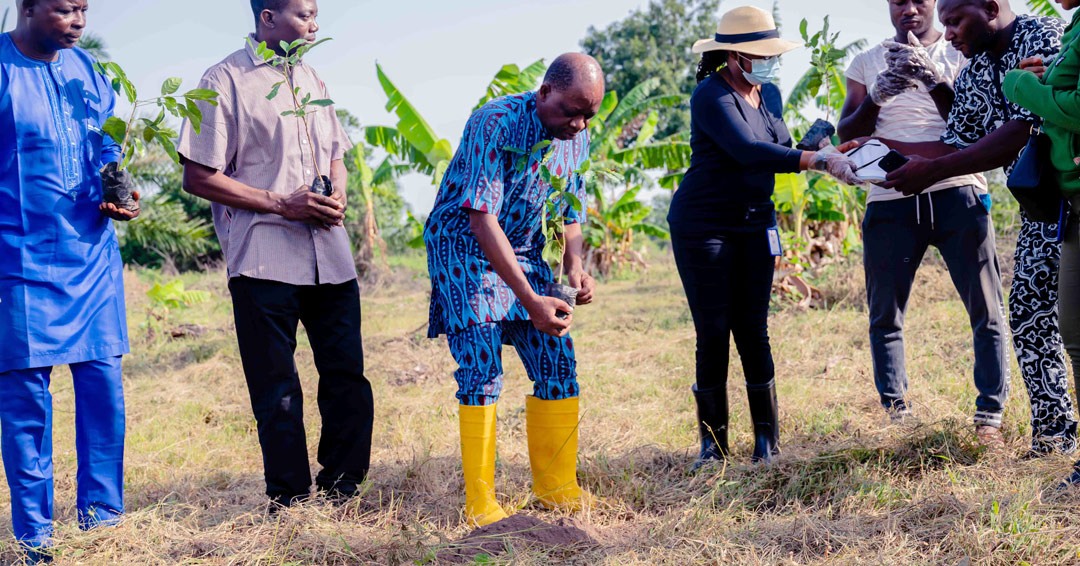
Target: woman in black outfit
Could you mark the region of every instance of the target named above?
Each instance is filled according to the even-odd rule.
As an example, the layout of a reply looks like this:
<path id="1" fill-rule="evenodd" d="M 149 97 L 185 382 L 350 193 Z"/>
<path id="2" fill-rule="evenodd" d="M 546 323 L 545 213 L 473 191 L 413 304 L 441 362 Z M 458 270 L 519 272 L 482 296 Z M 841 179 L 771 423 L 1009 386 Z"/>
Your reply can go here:
<path id="1" fill-rule="evenodd" d="M 816 153 L 793 150 L 790 133 L 782 119 L 782 94 L 774 84 L 780 55 L 800 45 L 780 40 L 772 15 L 754 7 L 740 7 L 724 15 L 715 38 L 695 43 L 694 53 L 703 53 L 697 76 L 699 84 L 692 97 L 691 164 L 672 201 L 668 217 L 675 258 L 697 331 L 696 397 L 702 445 L 695 469 L 708 461 L 727 456 L 729 334 L 733 334 L 743 364 L 756 440 L 752 460 L 768 462 L 779 452 L 774 369 L 766 326 L 775 261 L 780 252 L 772 195 L 775 175 L 811 169 L 826 172 L 847 183 L 858 184 L 852 161 L 831 146 Z"/>

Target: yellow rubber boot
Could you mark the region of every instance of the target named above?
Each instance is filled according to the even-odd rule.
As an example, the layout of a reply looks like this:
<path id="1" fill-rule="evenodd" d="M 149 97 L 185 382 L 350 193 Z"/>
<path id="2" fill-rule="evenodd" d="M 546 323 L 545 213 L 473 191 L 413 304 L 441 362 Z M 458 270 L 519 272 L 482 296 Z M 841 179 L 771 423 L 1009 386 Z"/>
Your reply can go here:
<path id="1" fill-rule="evenodd" d="M 533 476 L 533 493 L 546 508 L 575 511 L 593 507 L 597 499 L 578 485 L 576 474 L 576 465 L 578 446 L 578 427 L 579 401 L 577 397 L 552 401 L 542 400 L 533 396 L 526 397 L 527 432 L 530 463 Z"/>
<path id="2" fill-rule="evenodd" d="M 459 413 L 461 448 L 466 496 L 466 518 L 472 524 L 479 527 L 502 520 L 508 516 L 495 499 L 494 478 L 496 451 L 495 435 L 496 425 L 496 405 L 480 406 L 471 406 L 459 405 Z"/>

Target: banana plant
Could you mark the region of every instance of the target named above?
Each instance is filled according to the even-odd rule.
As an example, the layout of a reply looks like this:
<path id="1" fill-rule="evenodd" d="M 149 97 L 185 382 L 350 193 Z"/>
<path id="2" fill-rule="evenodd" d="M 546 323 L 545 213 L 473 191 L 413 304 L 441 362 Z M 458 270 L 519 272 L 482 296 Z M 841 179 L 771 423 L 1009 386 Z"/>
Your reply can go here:
<path id="1" fill-rule="evenodd" d="M 474 112 L 495 98 L 507 95 L 530 91 L 536 89 L 547 68 L 542 58 L 521 70 L 516 64 L 510 64 L 503 66 L 486 88 L 485 93 L 474 108 Z"/>
<path id="2" fill-rule="evenodd" d="M 436 133 L 415 107 L 394 84 L 384 72 L 381 66 L 376 62 L 377 77 L 388 99 L 386 106 L 387 111 L 395 113 L 398 118 L 397 127 L 379 126 L 369 126 L 364 129 L 366 139 L 369 144 L 382 149 L 411 168 L 415 172 L 432 176 L 433 184 L 439 185 L 453 155 L 452 145 L 449 141 L 440 137 Z"/>
<path id="3" fill-rule="evenodd" d="M 1026 4 L 1036 14 L 1044 16 L 1057 17 L 1062 17 L 1061 14 L 1053 4 L 1051 0 L 1027 0 Z"/>
<path id="4" fill-rule="evenodd" d="M 622 265 L 627 264 L 642 268 L 649 267 L 642 255 L 633 249 L 635 233 L 662 239 L 670 239 L 670 234 L 664 228 L 647 222 L 653 208 L 646 205 L 637 198 L 643 185 L 637 185 L 622 194 L 618 200 L 609 206 L 605 206 L 603 193 L 595 194 L 593 200 L 594 204 L 589 210 L 587 224 L 584 231 L 586 244 L 585 263 L 595 273 L 607 275 Z"/>
<path id="5" fill-rule="evenodd" d="M 393 199 L 397 194 L 397 179 L 410 171 L 407 165 L 395 164 L 390 156 L 386 156 L 380 164 L 374 168 L 367 162 L 372 150 L 362 141 L 355 145 L 346 155 L 345 161 L 348 172 L 347 188 L 351 204 L 358 200 L 360 206 L 350 206 L 346 212 L 345 222 L 351 233 L 360 234 L 359 245 L 354 258 L 356 265 L 364 272 L 389 269 L 387 247 L 376 218 L 376 203 L 382 199 Z M 421 239 L 418 247 L 423 247 Z"/>
<path id="6" fill-rule="evenodd" d="M 587 186 L 590 197 L 587 223 L 584 228 L 586 243 L 586 267 L 593 273 L 606 276 L 623 264 L 647 266 L 632 247 L 634 233 L 641 233 L 666 239 L 669 235 L 661 228 L 643 223 L 652 211 L 651 207 L 636 200 L 641 187 L 654 182 L 655 171 L 662 173 L 658 185 L 671 189 L 676 188 L 688 166 L 691 152 L 686 134 L 678 134 L 662 139 L 655 138 L 661 110 L 686 103 L 682 95 L 653 96 L 660 85 L 659 79 L 649 79 L 637 85 L 621 98 L 615 91 L 607 93 L 590 128 L 591 139 L 590 157 L 597 174 Z"/>

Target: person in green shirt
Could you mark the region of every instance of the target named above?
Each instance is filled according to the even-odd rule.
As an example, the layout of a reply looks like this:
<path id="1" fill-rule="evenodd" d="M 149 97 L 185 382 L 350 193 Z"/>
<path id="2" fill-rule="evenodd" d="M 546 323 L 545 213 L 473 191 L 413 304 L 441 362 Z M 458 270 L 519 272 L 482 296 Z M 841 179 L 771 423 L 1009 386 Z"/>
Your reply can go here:
<path id="1" fill-rule="evenodd" d="M 1080 392 L 1080 218 L 1076 215 L 1080 210 L 1080 91 L 1080 46 L 1076 43 L 1080 34 L 1080 11 L 1078 11 L 1066 29 L 1062 39 L 1063 50 L 1052 62 L 1038 56 L 1022 60 L 1019 68 L 1006 74 L 1003 84 L 1004 95 L 1012 102 L 1030 111 L 1043 120 L 1042 128 L 1051 140 L 1051 162 L 1057 173 L 1061 192 L 1071 203 L 1073 212 L 1066 226 L 1065 239 L 1061 252 L 1059 279 L 1059 324 L 1066 351 L 1070 357 L 1078 387 Z M 1080 487 L 1080 461 L 1073 473 L 1062 485 Z M 1054 0 L 1066 11 L 1080 6 L 1080 0 Z"/>

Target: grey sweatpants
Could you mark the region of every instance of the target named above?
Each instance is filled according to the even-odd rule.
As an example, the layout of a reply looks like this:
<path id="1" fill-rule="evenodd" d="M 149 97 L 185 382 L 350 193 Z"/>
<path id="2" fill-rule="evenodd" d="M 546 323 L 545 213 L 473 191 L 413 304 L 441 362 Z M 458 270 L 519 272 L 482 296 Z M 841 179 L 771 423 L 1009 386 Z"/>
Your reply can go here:
<path id="1" fill-rule="evenodd" d="M 870 339 L 875 381 L 882 405 L 888 409 L 904 405 L 908 385 L 903 338 L 903 321 L 916 272 L 929 245 L 938 248 L 947 266 L 954 284 L 969 314 L 974 344 L 974 381 L 979 394 L 976 401 L 975 424 L 1000 427 L 1003 409 L 1008 395 L 1009 369 L 1007 358 L 1008 333 L 1005 319 L 1000 270 L 995 250 L 994 232 L 988 211 L 972 186 L 961 186 L 898 200 L 874 202 L 868 205 L 863 227 L 865 268 L 870 320 Z"/>

